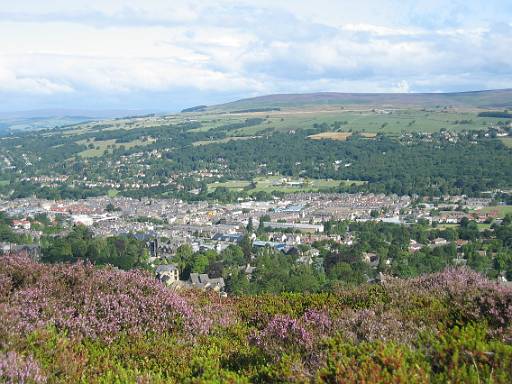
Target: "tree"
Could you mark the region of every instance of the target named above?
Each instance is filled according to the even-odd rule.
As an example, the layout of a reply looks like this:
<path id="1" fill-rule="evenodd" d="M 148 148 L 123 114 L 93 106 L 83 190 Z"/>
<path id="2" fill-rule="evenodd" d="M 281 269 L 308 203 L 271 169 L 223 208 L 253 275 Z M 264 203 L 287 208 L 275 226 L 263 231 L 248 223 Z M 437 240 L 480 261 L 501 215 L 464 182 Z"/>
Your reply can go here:
<path id="1" fill-rule="evenodd" d="M 248 261 L 252 253 L 252 249 L 253 247 L 251 238 L 246 234 L 247 235 L 244 235 L 239 245 L 241 248 L 243 252 L 246 259 Z"/>
<path id="2" fill-rule="evenodd" d="M 113 204 L 112 202 L 109 202 L 106 207 L 106 211 L 109 212 L 113 212 L 118 210 Z"/>
<path id="3" fill-rule="evenodd" d="M 247 232 L 253 232 L 254 228 L 253 222 L 253 218 L 251 216 L 248 221 L 248 224 L 246 228 Z"/>

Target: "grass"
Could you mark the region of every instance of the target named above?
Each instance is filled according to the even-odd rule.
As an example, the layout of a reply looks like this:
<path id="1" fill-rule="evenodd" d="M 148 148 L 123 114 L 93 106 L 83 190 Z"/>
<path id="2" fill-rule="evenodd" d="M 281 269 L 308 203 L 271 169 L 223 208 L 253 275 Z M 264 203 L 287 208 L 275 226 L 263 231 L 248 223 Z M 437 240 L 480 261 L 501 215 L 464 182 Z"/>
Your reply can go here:
<path id="1" fill-rule="evenodd" d="M 187 114 L 177 114 L 161 117 L 110 120 L 86 123 L 61 131 L 65 135 L 74 135 L 97 131 L 98 124 L 108 124 L 113 126 L 103 129 L 108 131 L 122 129 L 147 128 L 157 126 L 182 123 L 193 120 L 201 122 L 202 126 L 188 132 L 206 132 L 212 129 L 228 124 L 244 122 L 246 119 L 258 117 L 266 120 L 261 124 L 227 132 L 229 136 L 234 137 L 259 135 L 261 131 L 268 128 L 278 131 L 285 132 L 291 130 L 311 129 L 315 126 L 326 124 L 331 130 L 336 122 L 342 122 L 341 128 L 345 132 L 355 132 L 371 134 L 383 133 L 392 136 L 396 136 L 403 132 L 435 132 L 443 128 L 453 131 L 472 130 L 482 129 L 491 124 L 495 124 L 501 119 L 478 117 L 476 111 L 457 109 L 442 110 L 438 109 L 425 110 L 418 107 L 406 107 L 399 109 L 376 110 L 364 106 L 347 108 L 331 105 L 305 105 L 307 106 L 283 108 L 279 111 L 257 112 L 238 114 L 232 114 L 221 111 L 208 111 L 203 113 Z M 98 156 L 98 152 L 92 151 L 83 153 L 85 157 Z M 502 138 L 505 145 L 512 146 L 512 138 Z M 194 145 L 205 145 L 207 141 L 200 141 Z"/>
<path id="2" fill-rule="evenodd" d="M 120 191 L 113 189 L 109 189 L 107 194 L 108 196 L 108 197 L 112 198 L 117 196 L 119 192 Z"/>
<path id="3" fill-rule="evenodd" d="M 460 227 L 460 225 L 458 224 L 448 224 L 444 223 L 442 224 L 438 224 L 436 228 L 432 228 L 432 230 L 436 229 L 440 230 L 451 229 L 455 229 Z M 478 226 L 479 231 L 483 231 L 487 229 L 490 229 L 491 224 L 481 223 L 477 223 L 477 228 Z"/>
<path id="4" fill-rule="evenodd" d="M 500 119 L 478 117 L 476 112 L 452 110 L 447 111 L 437 110 L 424 110 L 411 108 L 388 110 L 384 112 L 367 109 L 353 110 L 331 108 L 327 109 L 320 109 L 316 107 L 305 107 L 299 110 L 287 109 L 280 111 L 247 113 L 242 115 L 235 115 L 211 112 L 207 114 L 196 116 L 198 120 L 202 122 L 203 126 L 192 131 L 207 131 L 212 128 L 231 123 L 243 121 L 248 118 L 255 117 L 265 118 L 264 122 L 260 125 L 243 128 L 230 132 L 232 136 L 254 135 L 266 128 L 271 128 L 278 131 L 282 131 L 306 129 L 311 129 L 315 124 L 319 125 L 326 124 L 331 128 L 335 122 L 343 122 L 342 128 L 345 132 L 374 133 L 372 134 L 383 133 L 396 136 L 402 132 L 435 132 L 443 128 L 454 131 L 483 129 L 491 123 L 496 123 Z"/>
<path id="5" fill-rule="evenodd" d="M 322 132 L 322 133 L 311 135 L 307 138 L 309 138 L 313 140 L 320 140 L 325 139 L 339 141 L 346 141 L 348 137 L 349 137 L 353 134 L 349 132 Z"/>
<path id="6" fill-rule="evenodd" d="M 271 176 L 267 177 L 258 177 L 253 179 L 254 183 L 256 183 L 256 187 L 248 191 L 249 193 L 278 191 L 286 193 L 303 192 L 312 192 L 330 188 L 334 188 L 342 184 L 353 184 L 351 183 L 362 184 L 366 182 L 360 181 L 344 181 L 328 179 L 286 179 L 280 176 Z M 250 181 L 238 180 L 235 180 L 222 183 L 213 183 L 208 186 L 209 190 L 212 191 L 220 187 L 224 187 L 236 191 L 242 191 L 252 183 Z M 298 182 L 303 181 L 300 185 L 287 184 L 290 182 Z"/>
<path id="7" fill-rule="evenodd" d="M 497 212 L 497 216 L 499 217 L 503 217 L 507 214 L 512 214 L 512 205 L 507 205 L 509 206 L 492 206 L 486 207 L 481 209 L 480 212 L 484 213 Z"/>
<path id="8" fill-rule="evenodd" d="M 348 137 L 349 137 L 353 134 L 350 132 L 323 132 L 317 134 L 311 135 L 307 138 L 309 138 L 313 140 L 321 140 L 323 139 L 339 141 L 346 141 Z M 361 131 L 360 135 L 367 138 L 375 138 L 377 134 L 376 133 L 362 132 Z"/>
<path id="9" fill-rule="evenodd" d="M 249 186 L 251 182 L 250 181 L 238 180 L 231 180 L 233 181 L 229 181 L 221 183 L 212 183 L 208 185 L 208 187 L 209 191 L 213 191 L 218 188 L 222 187 L 238 191 L 242 191 L 245 187 Z"/>
<path id="10" fill-rule="evenodd" d="M 437 230 L 454 229 L 459 227 L 459 224 L 447 223 L 440 223 L 434 228 L 431 229 L 433 230 Z"/>
<path id="11" fill-rule="evenodd" d="M 213 144 L 224 143 L 232 141 L 246 140 L 258 138 L 258 136 L 243 136 L 241 137 L 235 136 L 231 137 L 227 137 L 222 139 L 214 140 L 207 140 L 194 142 L 192 145 L 195 146 L 199 146 Z"/>
<path id="12" fill-rule="evenodd" d="M 10 185 L 10 181 L 8 180 L 0 180 L 0 187 L 3 186 L 5 186 Z"/>
<path id="13" fill-rule="evenodd" d="M 114 148 L 118 148 L 123 146 L 127 149 L 140 145 L 146 145 L 155 141 L 153 140 L 144 141 L 140 140 L 136 140 L 126 143 L 117 143 L 115 139 L 111 139 L 113 140 L 95 141 L 88 142 L 84 140 L 77 141 L 77 144 L 82 144 L 86 145 L 93 144 L 95 148 L 89 148 L 83 151 L 78 153 L 81 157 L 89 158 L 102 156 L 106 150 L 110 151 Z"/>
<path id="14" fill-rule="evenodd" d="M 499 139 L 503 142 L 503 144 L 506 146 L 510 148 L 512 148 L 512 137 L 503 137 Z"/>

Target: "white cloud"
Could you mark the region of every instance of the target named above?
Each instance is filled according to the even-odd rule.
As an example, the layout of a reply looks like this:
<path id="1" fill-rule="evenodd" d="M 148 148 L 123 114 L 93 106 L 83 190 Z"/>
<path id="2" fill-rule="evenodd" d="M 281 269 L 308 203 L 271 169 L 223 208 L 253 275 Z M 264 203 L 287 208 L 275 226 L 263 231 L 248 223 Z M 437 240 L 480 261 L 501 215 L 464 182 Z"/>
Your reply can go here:
<path id="1" fill-rule="evenodd" d="M 221 95 L 248 95 L 272 92 L 322 91 L 431 91 L 512 86 L 509 48 L 512 43 L 512 8 L 505 2 L 489 0 L 484 10 L 476 1 L 410 1 L 380 0 L 356 2 L 318 0 L 314 2 L 290 0 L 273 1 L 267 0 L 142 1 L 100 0 L 53 1 L 43 6 L 42 2 L 22 0 L 9 5 L 9 10 L 0 13 L 0 92 L 7 94 L 47 95 L 49 100 L 64 101 L 56 95 L 75 95 L 76 99 L 93 97 L 118 102 L 153 102 L 152 94 L 165 95 L 196 92 L 210 100 L 218 100 Z"/>
<path id="2" fill-rule="evenodd" d="M 22 77 L 5 67 L 0 62 L 0 92 L 5 92 L 33 94 L 48 95 L 59 93 L 66 93 L 73 92 L 73 88 L 68 85 L 56 82 L 43 77 Z"/>
<path id="3" fill-rule="evenodd" d="M 408 82 L 404 80 L 401 80 L 397 85 L 394 91 L 400 93 L 409 93 L 410 91 L 410 87 Z"/>

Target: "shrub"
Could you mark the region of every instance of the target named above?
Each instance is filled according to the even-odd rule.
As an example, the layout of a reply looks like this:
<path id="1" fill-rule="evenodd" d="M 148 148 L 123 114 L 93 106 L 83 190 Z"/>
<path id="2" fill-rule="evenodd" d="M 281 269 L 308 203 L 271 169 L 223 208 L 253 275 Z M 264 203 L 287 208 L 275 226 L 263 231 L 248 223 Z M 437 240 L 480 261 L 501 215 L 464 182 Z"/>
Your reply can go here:
<path id="1" fill-rule="evenodd" d="M 13 351 L 5 353 L 0 353 L 0 381 L 9 384 L 20 384 L 24 383 L 31 384 L 38 384 L 46 382 L 46 378 L 43 374 L 37 362 L 30 356 L 25 358 Z"/>

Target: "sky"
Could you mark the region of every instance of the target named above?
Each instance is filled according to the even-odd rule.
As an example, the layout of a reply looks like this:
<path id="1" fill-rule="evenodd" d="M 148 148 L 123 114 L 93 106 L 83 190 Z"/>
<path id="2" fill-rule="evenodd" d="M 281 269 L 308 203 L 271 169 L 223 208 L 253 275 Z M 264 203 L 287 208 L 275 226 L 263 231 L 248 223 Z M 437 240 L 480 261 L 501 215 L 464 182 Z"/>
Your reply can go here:
<path id="1" fill-rule="evenodd" d="M 504 88 L 512 88 L 512 0 L 415 0 L 313 0 L 199 0 L 124 0 L 0 0 L 0 112 L 51 108 L 96 109 L 126 109 L 170 112 L 194 105 L 220 103 L 246 97 L 277 93 L 295 93 L 329 91 L 342 92 L 446 92 Z"/>

